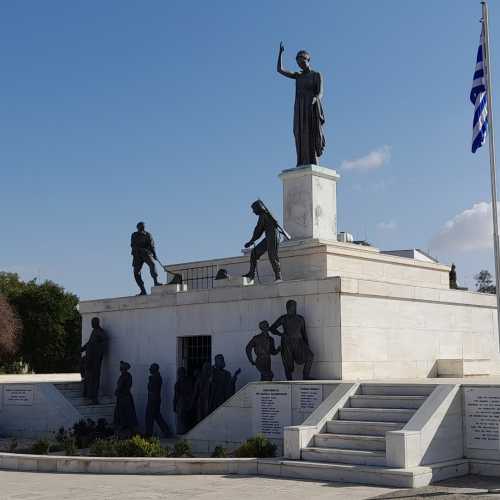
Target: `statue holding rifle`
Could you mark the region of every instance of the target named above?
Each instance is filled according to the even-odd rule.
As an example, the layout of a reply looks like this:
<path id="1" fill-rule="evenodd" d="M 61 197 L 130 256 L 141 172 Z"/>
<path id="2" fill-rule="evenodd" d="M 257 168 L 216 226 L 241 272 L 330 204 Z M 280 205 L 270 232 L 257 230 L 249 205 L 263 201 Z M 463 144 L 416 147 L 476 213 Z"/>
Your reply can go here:
<path id="1" fill-rule="evenodd" d="M 252 238 L 244 245 L 246 249 L 251 246 L 264 234 L 265 238 L 260 241 L 252 250 L 250 258 L 250 271 L 243 277 L 253 280 L 255 276 L 256 269 L 258 261 L 263 254 L 267 252 L 272 267 L 275 275 L 275 281 L 282 281 L 278 252 L 280 234 L 286 239 L 291 239 L 290 235 L 283 229 L 261 200 L 258 200 L 251 204 L 252 211 L 258 216 L 258 221 L 253 233 Z"/>
<path id="2" fill-rule="evenodd" d="M 157 257 L 153 238 L 151 234 L 145 230 L 145 223 L 140 221 L 137 225 L 137 231 L 132 234 L 131 239 L 131 253 L 133 257 L 133 263 L 132 263 L 135 280 L 140 289 L 140 295 L 147 295 L 143 280 L 141 274 L 142 265 L 147 264 L 150 270 L 150 273 L 156 287 L 162 285 L 158 280 L 158 275 L 154 261 L 158 260 Z"/>

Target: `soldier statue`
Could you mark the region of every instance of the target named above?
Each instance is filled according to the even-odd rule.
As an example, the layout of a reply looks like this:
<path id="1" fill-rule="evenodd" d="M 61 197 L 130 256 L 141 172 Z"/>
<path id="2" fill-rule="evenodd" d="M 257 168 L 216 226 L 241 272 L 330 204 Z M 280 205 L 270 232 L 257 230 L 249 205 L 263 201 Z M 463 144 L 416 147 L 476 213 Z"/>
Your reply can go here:
<path id="1" fill-rule="evenodd" d="M 276 348 L 275 345 L 274 338 L 269 335 L 269 323 L 266 321 L 260 321 L 259 326 L 261 333 L 253 337 L 246 346 L 246 354 L 251 364 L 255 366 L 261 375 L 261 381 L 272 381 L 274 375 L 271 369 L 271 356 L 280 353 L 280 347 Z M 255 362 L 253 359 L 252 351 L 255 351 L 256 357 Z"/>
<path id="2" fill-rule="evenodd" d="M 91 323 L 93 330 L 87 343 L 81 347 L 81 351 L 86 353 L 84 361 L 82 363 L 83 371 L 83 396 L 91 399 L 95 405 L 99 403 L 98 399 L 102 361 L 105 351 L 107 340 L 106 332 L 101 328 L 99 318 L 93 317 Z"/>
<path id="3" fill-rule="evenodd" d="M 279 240 L 279 227 L 277 222 L 267 209 L 261 200 L 256 200 L 251 206 L 254 214 L 258 216 L 258 221 L 253 233 L 252 237 L 244 246 L 248 248 L 265 233 L 265 238 L 260 241 L 252 250 L 250 258 L 250 269 L 248 273 L 243 276 L 253 281 L 255 275 L 257 262 L 263 254 L 267 251 L 269 259 L 275 275 L 276 283 L 282 280 L 278 254 Z"/>
<path id="4" fill-rule="evenodd" d="M 158 281 L 158 273 L 157 273 L 154 260 L 157 260 L 154 242 L 151 234 L 145 230 L 145 223 L 140 221 L 137 225 L 137 231 L 131 235 L 131 253 L 133 257 L 133 263 L 132 263 L 135 280 L 140 289 L 140 295 L 145 295 L 147 294 L 141 274 L 141 270 L 144 263 L 148 265 L 155 286 L 158 286 L 162 284 Z"/>
<path id="5" fill-rule="evenodd" d="M 172 436 L 170 430 L 161 413 L 161 400 L 162 378 L 159 369 L 159 365 L 156 363 L 151 363 L 149 370 L 150 374 L 148 384 L 148 396 L 146 408 L 145 423 L 145 436 L 150 438 L 153 434 L 155 420 L 162 432 L 164 437 Z"/>
<path id="6" fill-rule="evenodd" d="M 296 313 L 297 303 L 293 300 L 289 300 L 286 304 L 287 313 L 279 318 L 270 326 L 270 332 L 281 337 L 281 351 L 282 359 L 287 380 L 293 380 L 294 363 L 304 365 L 303 372 L 303 380 L 311 380 L 310 373 L 314 357 L 312 352 L 309 347 L 304 318 Z"/>
<path id="7" fill-rule="evenodd" d="M 211 412 L 221 405 L 235 393 L 235 387 L 238 376 L 242 369 L 237 369 L 232 377 L 229 371 L 225 369 L 225 362 L 224 357 L 221 353 L 215 356 L 214 363 L 212 370 L 212 379 L 210 389 L 209 410 Z"/>
<path id="8" fill-rule="evenodd" d="M 453 262 L 450 270 L 449 273 L 449 285 L 450 289 L 458 289 L 456 267 L 454 263 Z"/>
<path id="9" fill-rule="evenodd" d="M 295 57 L 301 72 L 292 72 L 283 68 L 282 57 L 284 50 L 283 42 L 280 45 L 277 66 L 277 71 L 282 75 L 295 81 L 296 86 L 294 110 L 293 132 L 295 139 L 297 158 L 297 166 L 318 164 L 318 159 L 323 153 L 326 143 L 322 128 L 325 122 L 324 114 L 321 102 L 323 92 L 322 75 L 310 68 L 310 54 L 304 50 L 300 50 Z"/>

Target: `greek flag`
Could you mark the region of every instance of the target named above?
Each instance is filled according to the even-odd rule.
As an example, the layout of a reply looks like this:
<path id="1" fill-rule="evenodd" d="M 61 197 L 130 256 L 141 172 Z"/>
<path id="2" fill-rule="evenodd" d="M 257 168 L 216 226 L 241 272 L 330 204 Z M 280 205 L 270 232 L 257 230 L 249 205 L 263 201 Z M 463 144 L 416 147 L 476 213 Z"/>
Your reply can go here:
<path id="1" fill-rule="evenodd" d="M 488 124 L 487 93 L 487 89 L 484 59 L 484 26 L 483 24 L 477 55 L 476 65 L 470 97 L 471 102 L 474 106 L 473 131 L 472 144 L 472 152 L 475 153 L 477 149 L 483 145 L 486 139 Z"/>

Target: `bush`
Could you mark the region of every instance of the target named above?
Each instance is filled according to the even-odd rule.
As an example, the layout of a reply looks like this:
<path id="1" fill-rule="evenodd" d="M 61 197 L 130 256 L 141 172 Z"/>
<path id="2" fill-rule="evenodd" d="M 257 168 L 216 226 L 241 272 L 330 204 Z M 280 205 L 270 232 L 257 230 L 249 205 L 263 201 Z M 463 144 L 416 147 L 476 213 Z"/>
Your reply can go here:
<path id="1" fill-rule="evenodd" d="M 113 457 L 117 456 L 115 448 L 115 440 L 109 439 L 97 439 L 90 447 L 89 452 L 90 456 L 103 457 Z"/>
<path id="2" fill-rule="evenodd" d="M 235 453 L 236 457 L 241 458 L 270 458 L 275 457 L 277 448 L 278 447 L 262 435 L 258 435 L 254 437 L 249 439 L 242 445 L 237 449 Z"/>
<path id="3" fill-rule="evenodd" d="M 156 438 L 147 439 L 137 435 L 125 440 L 109 439 L 99 439 L 94 442 L 90 448 L 90 455 L 102 457 L 163 457 L 168 456 L 168 451 L 161 446 L 160 441 Z"/>
<path id="4" fill-rule="evenodd" d="M 166 455 L 165 451 L 162 447 L 158 438 L 147 439 L 137 435 L 129 439 L 116 441 L 115 448 L 117 452 L 117 456 L 126 457 L 162 457 Z"/>
<path id="5" fill-rule="evenodd" d="M 109 426 L 105 419 L 99 419 L 97 424 L 91 419 L 84 420 L 82 419 L 74 425 L 69 436 L 73 437 L 77 448 L 87 448 L 95 441 L 99 439 L 105 439 L 111 437 L 113 434 L 113 428 Z M 64 430 L 63 428 L 62 438 L 65 439 Z"/>
<path id="6" fill-rule="evenodd" d="M 10 441 L 8 450 L 10 453 L 14 453 L 16 450 L 18 446 L 18 442 L 17 439 L 14 438 Z"/>
<path id="7" fill-rule="evenodd" d="M 171 457 L 182 458 L 188 458 L 193 457 L 192 452 L 192 450 L 190 444 L 185 440 L 180 440 L 175 443 L 173 450 L 170 454 Z"/>
<path id="8" fill-rule="evenodd" d="M 212 458 L 225 458 L 227 457 L 226 450 L 221 446 L 216 446 L 211 455 Z"/>
<path id="9" fill-rule="evenodd" d="M 45 439 L 41 439 L 37 441 L 32 445 L 31 453 L 38 455 L 45 455 L 48 453 L 49 447 L 49 442 Z"/>
<path id="10" fill-rule="evenodd" d="M 77 448 L 76 443 L 74 438 L 70 437 L 66 438 L 63 442 L 63 448 L 65 452 L 66 456 L 72 456 L 76 455 L 77 451 Z"/>
<path id="11" fill-rule="evenodd" d="M 48 452 L 50 453 L 54 453 L 64 451 L 64 447 L 62 443 L 56 442 L 57 443 L 52 443 L 49 445 L 49 449 Z"/>

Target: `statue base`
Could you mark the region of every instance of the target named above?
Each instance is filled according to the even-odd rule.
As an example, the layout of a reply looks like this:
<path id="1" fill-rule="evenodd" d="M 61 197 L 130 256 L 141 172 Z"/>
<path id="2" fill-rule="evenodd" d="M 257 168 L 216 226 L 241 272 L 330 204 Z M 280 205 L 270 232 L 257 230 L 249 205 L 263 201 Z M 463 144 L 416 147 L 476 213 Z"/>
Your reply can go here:
<path id="1" fill-rule="evenodd" d="M 293 240 L 316 239 L 330 241 L 337 241 L 336 184 L 340 177 L 335 170 L 315 165 L 307 165 L 285 170 L 279 176 L 283 183 L 283 210 L 284 228 L 291 235 Z"/>

